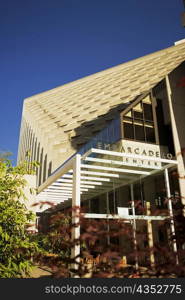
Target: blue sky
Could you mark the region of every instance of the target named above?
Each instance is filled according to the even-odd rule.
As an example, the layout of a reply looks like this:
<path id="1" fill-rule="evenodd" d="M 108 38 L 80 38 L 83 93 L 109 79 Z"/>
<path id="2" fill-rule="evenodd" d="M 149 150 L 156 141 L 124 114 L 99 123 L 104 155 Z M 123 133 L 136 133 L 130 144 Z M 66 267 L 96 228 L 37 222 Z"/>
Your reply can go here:
<path id="1" fill-rule="evenodd" d="M 0 2 L 0 102 L 0 150 L 12 152 L 14 161 L 17 155 L 18 141 L 23 99 L 30 96 L 113 66 L 170 46 L 176 41 L 185 38 L 185 29 L 180 26 L 180 15 L 184 9 L 182 0 L 79 0 L 7 0 Z"/>

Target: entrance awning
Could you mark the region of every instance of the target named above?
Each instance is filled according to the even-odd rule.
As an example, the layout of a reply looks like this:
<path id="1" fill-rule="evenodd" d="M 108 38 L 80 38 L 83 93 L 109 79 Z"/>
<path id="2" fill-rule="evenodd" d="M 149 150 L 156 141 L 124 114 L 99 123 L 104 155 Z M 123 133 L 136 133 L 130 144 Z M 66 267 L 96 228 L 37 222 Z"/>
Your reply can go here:
<path id="1" fill-rule="evenodd" d="M 36 198 L 39 203 L 48 202 L 56 204 L 62 203 L 69 203 L 75 195 L 75 186 L 74 182 L 78 182 L 78 192 L 81 200 L 86 200 L 125 185 L 131 184 L 148 176 L 154 175 L 174 166 L 177 165 L 177 161 L 175 160 L 151 156 L 117 152 L 114 151 L 92 148 L 83 155 L 76 154 L 69 159 L 54 172 L 39 188 Z M 78 157 L 78 163 L 76 168 L 76 161 Z M 43 206 L 43 211 L 47 207 Z"/>
<path id="2" fill-rule="evenodd" d="M 81 206 L 81 200 L 86 200 L 125 185 L 130 185 L 131 193 L 131 203 L 132 215 L 125 215 L 97 214 L 89 213 L 84 214 L 84 218 L 115 219 L 121 219 L 125 222 L 132 224 L 133 228 L 134 249 L 137 250 L 136 231 L 136 220 L 144 220 L 148 223 L 149 246 L 151 250 L 153 245 L 151 220 L 159 221 L 167 218 L 171 218 L 170 226 L 172 235 L 176 234 L 173 219 L 173 214 L 168 173 L 168 169 L 177 165 L 177 161 L 158 157 L 128 153 L 124 153 L 113 151 L 92 148 L 83 155 L 76 154 L 68 160 L 61 166 L 49 177 L 45 183 L 39 187 L 37 199 L 40 203 L 44 202 L 48 202 L 56 204 L 62 203 L 64 208 L 70 205 L 78 210 L 72 210 L 72 223 L 76 225 L 72 230 L 72 241 L 78 240 L 80 236 L 80 217 L 78 208 Z M 153 216 L 147 213 L 146 215 L 135 215 L 135 209 L 134 198 L 133 183 L 155 174 L 164 171 L 168 203 L 168 215 Z M 75 244 L 71 251 L 71 258 L 79 257 L 80 253 L 80 244 Z M 174 239 L 173 247 L 178 263 L 177 248 L 176 242 Z M 151 261 L 154 261 L 153 249 L 151 251 Z M 138 259 L 136 256 L 136 267 L 138 267 Z M 45 209 L 43 205 L 43 210 L 50 207 L 50 205 Z M 79 266 L 75 264 L 75 269 Z"/>

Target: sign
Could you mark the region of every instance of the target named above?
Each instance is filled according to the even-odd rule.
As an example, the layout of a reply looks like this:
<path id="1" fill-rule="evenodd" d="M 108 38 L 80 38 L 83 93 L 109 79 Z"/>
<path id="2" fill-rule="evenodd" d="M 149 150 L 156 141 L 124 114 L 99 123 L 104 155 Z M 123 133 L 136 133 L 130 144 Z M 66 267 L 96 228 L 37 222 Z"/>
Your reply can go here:
<path id="1" fill-rule="evenodd" d="M 154 167 L 161 167 L 161 162 L 153 161 L 154 160 L 145 159 L 145 157 L 158 158 L 172 159 L 172 156 L 168 151 L 167 147 L 153 144 L 148 144 L 134 141 L 122 140 L 117 143 L 111 146 L 111 150 L 121 152 L 121 153 L 130 154 L 134 156 L 131 158 L 126 157 L 122 157 L 124 162 L 133 164 L 139 167 L 145 167 L 149 166 Z M 142 158 L 137 159 L 137 155 L 144 157 Z M 135 159 L 134 157 L 135 155 L 136 157 Z"/>

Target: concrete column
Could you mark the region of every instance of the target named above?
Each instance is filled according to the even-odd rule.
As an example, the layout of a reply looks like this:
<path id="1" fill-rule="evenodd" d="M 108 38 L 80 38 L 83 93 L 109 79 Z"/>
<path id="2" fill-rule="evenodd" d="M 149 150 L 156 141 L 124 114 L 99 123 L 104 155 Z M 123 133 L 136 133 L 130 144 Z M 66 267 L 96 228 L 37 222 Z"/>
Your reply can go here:
<path id="1" fill-rule="evenodd" d="M 154 246 L 153 235 L 152 226 L 152 222 L 151 220 L 147 220 L 147 228 L 148 238 L 148 242 L 150 254 L 150 263 L 151 267 L 154 267 L 155 266 L 155 262 L 154 249 L 153 251 Z M 150 216 L 151 214 L 150 206 L 150 202 L 146 202 L 146 210 L 147 216 Z"/>
<path id="2" fill-rule="evenodd" d="M 78 240 L 80 237 L 80 227 L 79 223 L 80 219 L 79 217 L 80 209 L 80 171 L 81 159 L 81 155 L 79 154 L 77 154 L 74 159 L 73 166 L 73 181 L 72 200 L 72 224 L 75 225 L 72 229 L 72 241 Z M 71 258 L 73 259 L 79 255 L 80 255 L 80 243 L 77 243 L 71 250 Z M 78 264 L 74 264 L 73 268 L 78 269 Z M 80 258 L 79 256 L 76 260 L 76 262 L 80 262 Z"/>
<path id="3" fill-rule="evenodd" d="M 168 101 L 170 114 L 173 137 L 174 145 L 175 150 L 176 158 L 178 162 L 177 168 L 179 177 L 179 184 L 181 196 L 181 200 L 183 205 L 185 205 L 185 170 L 184 163 L 183 159 L 181 146 L 179 138 L 177 126 L 175 117 L 172 102 L 172 98 L 171 96 L 172 94 L 169 79 L 168 75 L 167 77 L 166 75 L 166 82 Z M 185 208 L 184 210 L 184 216 L 185 214 Z"/>
<path id="4" fill-rule="evenodd" d="M 170 217 L 170 229 L 172 237 L 175 237 L 175 228 L 173 216 L 173 211 L 171 197 L 170 187 L 169 180 L 168 169 L 165 169 L 165 174 L 164 172 L 165 180 L 166 189 L 166 193 L 168 200 L 168 210 Z M 173 238 L 173 242 L 172 244 L 173 250 L 176 255 L 176 263 L 178 264 L 179 262 L 177 252 L 177 245 L 176 240 L 177 239 Z"/>
<path id="5" fill-rule="evenodd" d="M 136 270 L 137 270 L 139 266 L 138 261 L 137 246 L 136 228 L 136 221 L 134 218 L 132 222 L 133 226 L 133 239 L 134 243 L 135 259 L 135 264 Z M 131 197 L 131 201 L 132 215 L 135 216 L 135 210 L 134 195 L 134 191 L 133 184 L 131 184 L 130 187 Z"/>

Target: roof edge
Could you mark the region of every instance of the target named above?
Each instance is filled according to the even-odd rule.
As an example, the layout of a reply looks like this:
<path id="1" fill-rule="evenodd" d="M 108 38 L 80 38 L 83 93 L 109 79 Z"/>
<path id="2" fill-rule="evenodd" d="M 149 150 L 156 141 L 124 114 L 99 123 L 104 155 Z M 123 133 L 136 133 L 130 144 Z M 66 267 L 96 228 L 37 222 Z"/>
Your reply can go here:
<path id="1" fill-rule="evenodd" d="M 168 51 L 166 52 L 170 52 L 174 49 L 178 50 L 177 49 L 185 47 L 185 43 L 183 42 L 184 43 L 181 42 L 169 47 L 163 49 L 137 58 L 123 63 L 117 65 L 92 74 L 88 75 L 85 76 L 75 80 L 56 87 L 28 97 L 23 100 L 27 102 L 27 101 L 35 99 L 41 96 L 45 97 L 57 92 L 63 89 L 74 86 L 80 83 L 81 82 L 85 82 L 86 80 L 98 78 L 100 76 L 108 74 L 117 69 L 119 70 L 120 69 L 124 66 L 125 67 L 129 66 L 131 64 L 140 62 L 145 59 L 147 59 L 153 56 L 154 57 L 163 52 Z"/>

